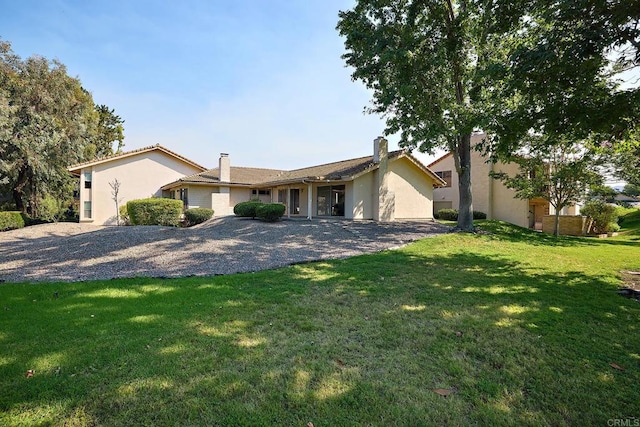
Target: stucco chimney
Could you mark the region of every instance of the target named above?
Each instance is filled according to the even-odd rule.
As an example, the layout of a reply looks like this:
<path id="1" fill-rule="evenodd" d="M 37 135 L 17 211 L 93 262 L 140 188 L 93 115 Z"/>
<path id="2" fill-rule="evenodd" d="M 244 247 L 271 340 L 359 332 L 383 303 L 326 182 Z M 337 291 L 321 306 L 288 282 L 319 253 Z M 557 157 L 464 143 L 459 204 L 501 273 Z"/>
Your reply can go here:
<path id="1" fill-rule="evenodd" d="M 386 139 L 381 136 L 374 140 L 374 148 L 373 159 L 374 163 L 379 163 L 387 158 L 388 154 L 388 143 Z"/>
<path id="2" fill-rule="evenodd" d="M 228 153 L 221 153 L 219 160 L 219 182 L 230 182 L 230 161 Z"/>

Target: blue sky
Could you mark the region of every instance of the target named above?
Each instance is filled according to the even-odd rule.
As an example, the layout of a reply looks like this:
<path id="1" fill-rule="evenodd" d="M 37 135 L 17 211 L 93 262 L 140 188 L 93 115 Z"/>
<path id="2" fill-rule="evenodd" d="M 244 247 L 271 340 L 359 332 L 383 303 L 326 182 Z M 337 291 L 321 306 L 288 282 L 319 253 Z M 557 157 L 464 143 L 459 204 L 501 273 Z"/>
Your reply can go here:
<path id="1" fill-rule="evenodd" d="M 338 11 L 352 8 L 354 0 L 195 0 L 173 1 L 127 0 L 94 1 L 78 0 L 18 0 L 4 2 L 0 16 L 0 37 L 12 44 L 13 50 L 23 58 L 35 54 L 58 59 L 67 66 L 70 75 L 79 77 L 86 89 L 92 92 L 95 102 L 108 105 L 125 120 L 125 151 L 159 143 L 207 167 L 215 167 L 220 152 L 228 152 L 233 165 L 290 169 L 371 154 L 373 138 L 383 133 L 384 123 L 379 116 L 363 114 L 363 108 L 369 103 L 370 93 L 358 82 L 353 82 L 341 56 L 344 52 L 343 42 L 335 29 Z M 389 137 L 391 149 L 397 149 L 397 137 Z M 426 164 L 435 157 L 417 154 Z"/>
<path id="2" fill-rule="evenodd" d="M 352 7 L 352 0 L 254 0 L 116 1 L 22 0 L 5 2 L 0 19 L 0 37 L 12 44 L 13 50 L 23 58 L 35 54 L 58 59 L 67 66 L 70 75 L 79 77 L 85 87 L 92 92 L 95 102 L 108 105 L 125 120 L 125 151 L 158 143 L 208 167 L 215 167 L 220 152 L 228 152 L 234 165 L 290 169 L 371 154 L 373 139 L 382 133 L 384 124 L 380 117 L 362 114 L 371 96 L 361 84 L 352 81 L 340 55 L 344 53 L 343 41 L 335 29 L 338 11 Z M 397 148 L 397 139 L 390 138 L 391 148 Z"/>

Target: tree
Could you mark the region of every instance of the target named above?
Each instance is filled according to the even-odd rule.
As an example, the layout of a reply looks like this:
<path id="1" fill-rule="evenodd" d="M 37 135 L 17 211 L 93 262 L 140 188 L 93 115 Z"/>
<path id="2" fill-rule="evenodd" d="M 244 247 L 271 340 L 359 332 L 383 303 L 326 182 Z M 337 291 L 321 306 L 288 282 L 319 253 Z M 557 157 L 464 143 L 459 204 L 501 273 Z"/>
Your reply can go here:
<path id="1" fill-rule="evenodd" d="M 640 116 L 640 90 L 637 85 L 620 85 L 623 74 L 640 66 L 639 48 L 640 44 L 640 0 L 577 0 L 571 1 L 533 0 L 522 4 L 528 10 L 520 28 L 513 28 L 504 34 L 503 40 L 508 49 L 508 60 L 503 63 L 498 62 L 488 68 L 491 79 L 503 82 L 497 87 L 501 97 L 507 101 L 494 110 L 494 119 L 490 129 L 494 135 L 492 151 L 497 156 L 508 156 L 517 150 L 524 138 L 531 133 L 549 136 L 549 144 L 564 139 L 583 141 L 590 140 L 593 148 L 605 143 L 616 150 L 627 150 Z"/>
<path id="2" fill-rule="evenodd" d="M 624 187 L 622 191 L 622 193 L 628 196 L 632 197 L 636 197 L 640 196 L 640 185 L 633 184 L 627 183 Z"/>
<path id="3" fill-rule="evenodd" d="M 452 151 L 459 180 L 460 205 L 457 228 L 466 231 L 473 231 L 471 179 L 471 135 L 474 130 L 483 129 L 488 125 L 492 105 L 502 101 L 494 99 L 493 82 L 487 79 L 487 67 L 494 63 L 504 63 L 506 57 L 502 47 L 501 34 L 507 31 L 516 31 L 525 10 L 508 4 L 500 4 L 489 1 L 422 0 L 358 0 L 354 9 L 340 12 L 337 28 L 344 38 L 347 53 L 343 55 L 347 65 L 354 68 L 352 78 L 363 82 L 373 93 L 372 107 L 366 112 L 382 114 L 386 119 L 386 134 L 400 133 L 400 146 L 431 152 L 438 147 Z"/>
<path id="4" fill-rule="evenodd" d="M 79 80 L 68 76 L 65 66 L 56 60 L 51 61 L 43 57 L 33 56 L 24 60 L 12 52 L 10 44 L 0 40 L 0 117 L 0 182 L 10 190 L 17 208 L 24 213 L 29 209 L 32 216 L 37 216 L 39 201 L 46 193 L 59 200 L 67 199 L 73 190 L 73 182 L 67 171 L 67 166 L 88 159 L 84 157 L 87 145 L 97 140 L 97 133 L 101 126 L 98 119 L 100 113 L 96 110 L 91 94 L 83 88 Z M 113 110 L 107 112 L 113 115 Z"/>
<path id="5" fill-rule="evenodd" d="M 93 114 L 96 116 L 92 118 L 96 125 L 91 131 L 91 138 L 85 149 L 85 158 L 90 159 L 107 157 L 121 152 L 124 145 L 124 121 L 120 116 L 116 115 L 114 110 L 105 105 L 96 105 Z M 113 149 L 113 142 L 117 142 L 117 149 Z"/>
<path id="6" fill-rule="evenodd" d="M 549 142 L 542 137 L 536 136 L 531 136 L 525 139 L 526 151 L 519 155 L 514 155 L 509 158 L 510 161 L 519 165 L 519 172 L 513 176 L 503 172 L 495 172 L 491 174 L 493 178 L 501 180 L 509 188 L 515 190 L 517 198 L 523 199 L 542 198 L 548 201 L 555 211 L 554 236 L 558 236 L 559 226 L 559 216 L 562 209 L 576 204 L 583 201 L 589 187 L 595 185 L 601 185 L 603 180 L 602 176 L 598 171 L 601 160 L 581 144 L 565 141 L 561 144 L 557 141 Z"/>
<path id="7" fill-rule="evenodd" d="M 109 186 L 111 187 L 111 191 L 112 199 L 115 203 L 116 211 L 116 223 L 119 227 L 120 223 L 120 211 L 119 204 L 123 200 L 119 198 L 119 194 L 121 183 L 117 178 L 113 181 L 109 182 Z"/>

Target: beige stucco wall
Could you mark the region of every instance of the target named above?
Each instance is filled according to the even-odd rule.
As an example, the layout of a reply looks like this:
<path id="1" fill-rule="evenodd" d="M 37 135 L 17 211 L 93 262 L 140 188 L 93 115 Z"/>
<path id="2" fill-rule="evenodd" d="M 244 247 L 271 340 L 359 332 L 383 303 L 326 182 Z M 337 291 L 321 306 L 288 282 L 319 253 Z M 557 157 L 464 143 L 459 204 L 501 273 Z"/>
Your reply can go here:
<path id="1" fill-rule="evenodd" d="M 515 191 L 509 189 L 501 182 L 490 177 L 489 174 L 492 169 L 497 172 L 503 171 L 513 175 L 517 172 L 518 168 L 516 164 L 504 164 L 500 162 L 496 164 L 486 163 L 486 159 L 476 150 L 471 152 L 473 210 L 487 213 L 487 218 L 501 220 L 525 227 L 529 227 L 529 201 L 515 198 Z M 459 209 L 459 202 L 458 177 L 455 167 L 453 156 L 448 156 L 430 168 L 435 172 L 439 172 L 448 170 L 452 170 L 452 187 L 436 188 L 433 192 L 433 199 L 439 206 L 451 201 L 452 209 Z M 479 137 L 475 135 L 474 142 L 478 141 Z"/>
<path id="2" fill-rule="evenodd" d="M 154 196 L 158 197 L 162 196 L 161 186 L 185 176 L 200 172 L 200 170 L 161 151 L 145 152 L 120 159 L 116 159 L 89 167 L 81 169 L 81 190 L 84 186 L 84 172 L 92 171 L 92 187 L 90 192 L 81 191 L 80 210 L 80 221 L 103 225 L 114 225 L 116 221 L 116 212 L 115 203 L 112 199 L 110 183 L 116 179 L 121 183 L 119 197 L 121 206 L 129 200 L 147 198 Z M 92 218 L 85 218 L 83 206 L 89 196 L 92 203 Z"/>
<path id="3" fill-rule="evenodd" d="M 188 188 L 188 208 L 212 208 L 211 200 L 212 188 L 210 187 L 190 185 L 186 188 Z"/>
<path id="4" fill-rule="evenodd" d="M 453 156 L 449 155 L 436 164 L 429 168 L 434 172 L 452 171 L 451 182 L 452 180 L 451 187 L 441 187 L 433 189 L 433 202 L 450 202 L 451 208 L 456 209 L 459 207 L 458 176 L 455 167 Z"/>
<path id="5" fill-rule="evenodd" d="M 373 209 L 373 185 L 374 173 L 368 173 L 354 179 L 351 189 L 353 202 L 352 201 L 351 217 L 354 219 L 372 219 L 374 214 Z"/>
<path id="6" fill-rule="evenodd" d="M 493 202 L 491 206 L 492 211 L 490 219 L 496 219 L 508 222 L 523 227 L 530 227 L 529 214 L 529 200 L 518 199 L 514 190 L 508 188 L 500 181 L 490 178 L 493 186 Z M 495 172 L 505 172 L 511 176 L 513 176 L 518 173 L 519 168 L 517 164 L 506 164 L 498 163 L 494 165 Z"/>
<path id="7" fill-rule="evenodd" d="M 390 191 L 394 196 L 394 219 L 433 219 L 433 180 L 427 177 L 423 171 L 414 164 L 408 158 L 401 158 L 389 163 L 388 174 L 388 186 Z"/>

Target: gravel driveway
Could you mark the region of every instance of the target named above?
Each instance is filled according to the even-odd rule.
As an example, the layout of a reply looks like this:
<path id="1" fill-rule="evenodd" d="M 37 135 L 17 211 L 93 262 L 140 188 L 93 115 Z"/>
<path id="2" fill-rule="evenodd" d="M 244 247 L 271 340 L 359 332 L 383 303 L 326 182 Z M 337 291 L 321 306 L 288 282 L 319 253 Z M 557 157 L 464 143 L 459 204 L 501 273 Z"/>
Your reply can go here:
<path id="1" fill-rule="evenodd" d="M 381 224 L 370 221 L 322 220 L 285 220 L 274 224 L 233 217 L 222 217 L 188 229 L 155 226 L 133 227 L 105 227 L 73 223 L 46 224 L 0 233 L 0 282 L 75 281 L 143 276 L 166 277 L 204 276 L 270 269 L 303 262 L 341 258 L 393 248 L 418 239 L 447 232 L 449 227 L 433 222 L 400 222 Z"/>

